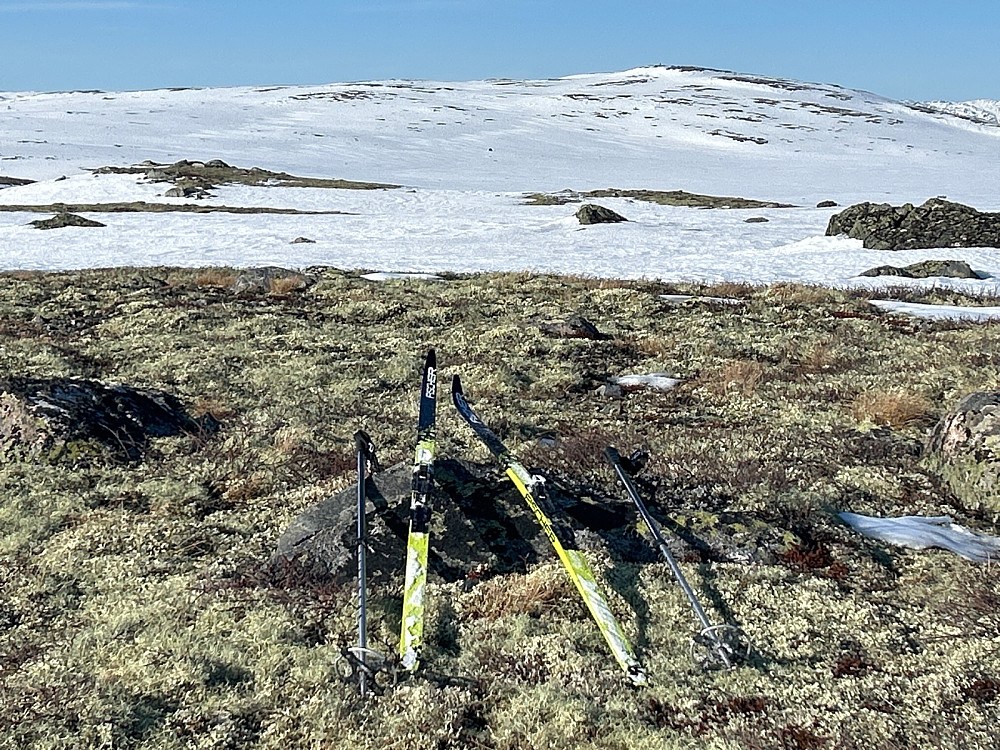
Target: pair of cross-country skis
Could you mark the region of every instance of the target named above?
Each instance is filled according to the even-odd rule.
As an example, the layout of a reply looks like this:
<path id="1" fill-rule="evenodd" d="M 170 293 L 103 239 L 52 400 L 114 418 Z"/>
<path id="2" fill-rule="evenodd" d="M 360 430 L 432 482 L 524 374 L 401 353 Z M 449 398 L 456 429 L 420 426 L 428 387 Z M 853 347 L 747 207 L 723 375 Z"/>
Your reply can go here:
<path id="1" fill-rule="evenodd" d="M 435 457 L 435 417 L 438 380 L 435 351 L 430 350 L 425 360 L 420 395 L 416 448 L 414 457 L 409 530 L 406 558 L 399 657 L 402 668 L 411 672 L 417 670 L 423 637 L 434 463 Z M 524 468 L 475 412 L 466 399 L 458 375 L 452 382 L 452 398 L 459 413 L 490 451 L 531 509 L 592 616 L 616 660 L 632 683 L 640 685 L 648 681 L 645 673 L 583 555 L 569 539 L 561 539 L 545 511 L 541 482 Z M 745 648 L 740 631 L 731 625 L 712 625 L 673 558 L 657 527 L 632 483 L 617 451 L 609 446 L 605 454 L 653 535 L 660 550 L 689 601 L 702 627 L 693 642 L 705 649 L 700 661 L 706 666 L 731 668 Z M 367 662 L 375 654 L 367 649 L 365 629 L 365 476 L 369 466 L 376 468 L 373 443 L 364 432 L 355 435 L 358 452 L 359 494 L 358 550 L 359 570 L 359 646 L 352 660 L 358 668 L 362 695 L 367 691 L 367 681 L 373 678 L 373 666 Z"/>

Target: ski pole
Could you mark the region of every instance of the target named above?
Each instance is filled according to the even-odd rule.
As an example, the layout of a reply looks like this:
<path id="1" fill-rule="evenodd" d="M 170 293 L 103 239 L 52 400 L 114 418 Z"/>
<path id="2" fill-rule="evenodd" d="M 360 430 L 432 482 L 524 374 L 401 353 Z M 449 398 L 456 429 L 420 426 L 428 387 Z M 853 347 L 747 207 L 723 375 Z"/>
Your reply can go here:
<path id="1" fill-rule="evenodd" d="M 361 698 L 367 697 L 368 689 L 367 679 L 369 673 L 367 640 L 366 561 L 367 533 L 366 522 L 366 480 L 369 464 L 373 470 L 378 470 L 378 463 L 375 454 L 375 447 L 370 437 L 363 431 L 358 430 L 354 436 L 357 453 L 357 475 L 358 479 L 357 514 L 358 597 L 359 601 L 358 618 L 358 646 L 357 650 L 359 685 Z"/>
<path id="2" fill-rule="evenodd" d="M 736 636 L 737 643 L 743 632 L 731 624 L 713 625 L 698 600 L 671 552 L 623 465 L 619 452 L 610 446 L 605 449 L 605 456 L 614 469 L 629 496 L 637 507 L 642 518 L 652 535 L 660 552 L 665 559 L 675 578 L 689 602 L 702 628 L 698 636 L 712 648 L 718 660 L 725 669 L 733 669 L 734 645 L 725 641 L 719 632 L 726 631 L 730 637 Z M 692 644 L 692 654 L 694 652 L 695 640 Z"/>

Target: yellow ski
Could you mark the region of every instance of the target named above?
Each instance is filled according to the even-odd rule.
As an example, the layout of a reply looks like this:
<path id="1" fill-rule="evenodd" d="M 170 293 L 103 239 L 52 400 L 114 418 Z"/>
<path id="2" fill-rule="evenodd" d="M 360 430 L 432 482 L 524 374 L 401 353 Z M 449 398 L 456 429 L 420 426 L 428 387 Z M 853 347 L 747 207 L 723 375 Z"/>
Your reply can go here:
<path id="1" fill-rule="evenodd" d="M 405 568 L 405 577 L 400 642 L 400 655 L 402 666 L 409 671 L 415 670 L 419 662 L 419 650 L 422 643 L 424 620 L 424 599 L 426 587 L 429 546 L 429 524 L 431 516 L 430 495 L 433 484 L 434 438 L 436 395 L 436 356 L 434 350 L 430 350 L 426 358 L 421 387 L 417 439 L 413 469 L 410 522 Z"/>
<path id="2" fill-rule="evenodd" d="M 639 685 L 646 684 L 647 678 L 645 673 L 599 587 L 592 571 L 583 554 L 577 549 L 567 549 L 556 533 L 550 520 L 535 497 L 534 489 L 535 481 L 527 471 L 513 456 L 498 438 L 470 407 L 464 396 L 458 375 L 453 378 L 452 392 L 453 400 L 458 411 L 499 462 L 526 502 L 537 519 L 582 598 L 616 659 L 632 683 Z"/>

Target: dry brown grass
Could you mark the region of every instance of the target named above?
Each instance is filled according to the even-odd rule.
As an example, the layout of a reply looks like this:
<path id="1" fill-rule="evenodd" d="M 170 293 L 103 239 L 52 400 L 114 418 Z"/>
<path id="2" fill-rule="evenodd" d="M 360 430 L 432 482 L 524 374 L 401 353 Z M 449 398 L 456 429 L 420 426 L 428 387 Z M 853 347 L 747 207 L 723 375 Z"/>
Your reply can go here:
<path id="1" fill-rule="evenodd" d="M 212 268 L 199 272 L 195 278 L 195 284 L 200 287 L 219 288 L 230 288 L 236 280 L 237 275 L 231 271 L 221 268 Z"/>
<path id="2" fill-rule="evenodd" d="M 519 574 L 493 578 L 478 585 L 462 599 L 461 616 L 465 619 L 487 619 L 494 620 L 516 614 L 538 616 L 555 606 L 559 600 L 571 596 L 566 576 L 553 565 L 544 565 L 526 574 Z"/>
<path id="3" fill-rule="evenodd" d="M 652 358 L 666 358 L 674 356 L 676 349 L 676 340 L 672 337 L 648 336 L 635 341 L 636 350 L 644 356 Z"/>
<path id="4" fill-rule="evenodd" d="M 745 396 L 753 395 L 757 389 L 766 379 L 766 372 L 764 367 L 761 363 L 751 360 L 738 360 L 727 364 L 720 369 L 704 375 L 698 379 L 698 385 L 709 392 L 719 396 L 730 394 L 739 394 Z"/>
<path id="5" fill-rule="evenodd" d="M 833 367 L 837 359 L 836 349 L 829 342 L 823 341 L 815 344 L 803 354 L 797 365 L 798 374 L 814 374 L 826 371 Z"/>
<path id="6" fill-rule="evenodd" d="M 705 287 L 701 294 L 723 298 L 747 299 L 754 295 L 755 288 L 749 284 L 738 282 L 721 282 Z"/>
<path id="7" fill-rule="evenodd" d="M 855 398 L 851 405 L 851 413 L 858 422 L 871 422 L 878 425 L 897 428 L 925 421 L 931 418 L 934 407 L 930 400 L 922 395 L 903 389 L 895 389 L 884 391 L 873 391 L 862 394 Z"/>
<path id="8" fill-rule="evenodd" d="M 286 295 L 299 290 L 303 287 L 302 279 L 297 277 L 284 277 L 280 278 L 271 279 L 269 283 L 269 288 L 271 293 L 279 296 Z"/>
<path id="9" fill-rule="evenodd" d="M 273 440 L 273 444 L 276 451 L 281 455 L 290 456 L 294 455 L 298 452 L 308 443 L 307 436 L 303 430 L 295 427 L 286 426 L 280 428 L 274 433 Z"/>
<path id="10" fill-rule="evenodd" d="M 193 402 L 191 408 L 191 412 L 194 417 L 200 417 L 209 415 L 220 422 L 233 417 L 236 413 L 236 409 L 225 401 L 223 398 L 212 396 L 199 396 Z"/>
<path id="11" fill-rule="evenodd" d="M 784 304 L 801 305 L 815 305 L 828 304 L 833 300 L 834 294 L 830 289 L 818 286 L 798 284 L 776 284 L 768 289 L 766 296 L 769 300 Z"/>
<path id="12" fill-rule="evenodd" d="M 14 280 L 25 281 L 33 280 L 42 274 L 38 271 L 22 270 L 5 271 L 2 275 Z"/>

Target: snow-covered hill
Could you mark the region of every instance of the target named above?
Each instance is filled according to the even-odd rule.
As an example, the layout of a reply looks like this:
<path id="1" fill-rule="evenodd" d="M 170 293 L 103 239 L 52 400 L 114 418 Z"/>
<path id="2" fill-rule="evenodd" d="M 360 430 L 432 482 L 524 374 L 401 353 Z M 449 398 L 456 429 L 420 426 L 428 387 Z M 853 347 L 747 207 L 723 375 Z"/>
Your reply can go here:
<path id="1" fill-rule="evenodd" d="M 0 188 L 0 204 L 84 203 L 143 200 L 165 202 L 163 185 L 136 175 L 95 175 L 88 171 L 102 166 L 212 159 L 301 175 L 399 184 L 398 190 L 368 192 L 280 187 L 223 187 L 202 203 L 350 212 L 352 216 L 102 214 L 107 230 L 42 232 L 26 227 L 24 213 L 0 213 L 0 267 L 61 267 L 133 263 L 328 264 L 410 270 L 521 268 L 614 275 L 765 281 L 795 279 L 834 283 L 885 260 L 844 241 L 821 237 L 832 210 L 812 208 L 821 200 L 915 202 L 940 195 L 986 210 L 1000 209 L 995 177 L 1000 171 L 1000 128 L 837 86 L 689 68 L 647 67 L 624 72 L 532 81 L 494 80 L 468 82 L 384 81 L 308 86 L 127 92 L 0 93 L 0 177 L 38 180 L 35 184 Z M 605 187 L 685 191 L 794 203 L 799 209 L 707 211 L 614 199 L 601 201 L 634 220 L 631 224 L 582 230 L 572 217 L 574 206 L 525 206 L 523 193 Z M 990 255 L 968 260 L 1000 272 L 1000 265 Z M 316 244 L 287 245 L 297 235 L 309 235 Z M 769 223 L 745 224 L 752 215 L 768 218 Z"/>
<path id="2" fill-rule="evenodd" d="M 103 93 L 5 94 L 0 102 L 2 172 L 25 178 L 51 178 L 109 164 L 212 158 L 303 174 L 398 183 L 416 187 L 469 190 L 542 190 L 618 187 L 677 189 L 806 203 L 825 198 L 847 201 L 862 197 L 918 200 L 936 194 L 979 203 L 997 199 L 990 174 L 977 179 L 962 167 L 976 165 L 978 174 L 1000 159 L 1000 133 L 934 117 L 883 97 L 839 87 L 713 71 L 657 67 L 540 81 L 499 80 L 458 83 L 391 81 L 315 86 Z"/>

